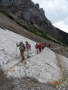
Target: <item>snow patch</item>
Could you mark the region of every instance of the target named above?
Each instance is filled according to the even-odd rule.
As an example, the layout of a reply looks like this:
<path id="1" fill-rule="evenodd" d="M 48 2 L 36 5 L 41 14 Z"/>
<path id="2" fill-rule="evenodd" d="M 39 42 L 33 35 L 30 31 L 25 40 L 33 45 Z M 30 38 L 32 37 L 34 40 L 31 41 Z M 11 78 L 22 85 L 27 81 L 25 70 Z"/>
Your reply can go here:
<path id="1" fill-rule="evenodd" d="M 51 81 L 57 81 L 62 79 L 62 73 L 59 67 L 58 66 L 57 59 L 56 61 L 56 56 L 54 52 L 47 48 L 44 49 L 41 53 L 37 54 L 36 55 L 35 46 L 36 42 L 33 41 L 29 39 L 19 35 L 10 31 L 6 30 L 0 29 L 0 68 L 2 68 L 4 72 L 6 72 L 8 68 L 7 77 L 17 77 L 15 78 L 24 77 L 31 77 L 35 78 L 39 81 L 43 83 L 45 83 Z M 25 60 L 21 63 L 18 64 L 19 65 L 14 66 L 16 62 L 17 63 L 21 60 L 19 49 L 16 47 L 16 43 L 20 43 L 18 42 L 23 41 L 25 44 L 25 41 L 28 41 L 31 45 L 32 49 L 31 50 L 31 58 Z M 61 58 L 63 62 L 62 65 L 65 66 L 66 71 L 67 69 L 66 68 L 68 68 L 68 64 L 66 63 L 68 63 L 67 58 L 61 57 L 60 55 L 60 59 Z M 14 67 L 11 69 L 10 69 L 13 65 Z M 26 51 L 25 53 L 25 58 L 26 56 Z M 66 62 L 63 61 L 65 60 Z"/>

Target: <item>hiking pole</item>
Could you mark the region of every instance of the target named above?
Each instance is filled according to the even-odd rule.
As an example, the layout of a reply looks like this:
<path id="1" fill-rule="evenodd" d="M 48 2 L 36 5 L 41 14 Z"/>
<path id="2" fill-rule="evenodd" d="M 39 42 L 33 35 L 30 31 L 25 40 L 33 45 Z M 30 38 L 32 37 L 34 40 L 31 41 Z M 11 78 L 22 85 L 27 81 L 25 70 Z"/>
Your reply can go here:
<path id="1" fill-rule="evenodd" d="M 17 55 L 17 45 L 16 47 L 16 57 Z"/>
<path id="2" fill-rule="evenodd" d="M 16 57 L 17 55 L 17 49 L 18 43 L 16 43 Z"/>

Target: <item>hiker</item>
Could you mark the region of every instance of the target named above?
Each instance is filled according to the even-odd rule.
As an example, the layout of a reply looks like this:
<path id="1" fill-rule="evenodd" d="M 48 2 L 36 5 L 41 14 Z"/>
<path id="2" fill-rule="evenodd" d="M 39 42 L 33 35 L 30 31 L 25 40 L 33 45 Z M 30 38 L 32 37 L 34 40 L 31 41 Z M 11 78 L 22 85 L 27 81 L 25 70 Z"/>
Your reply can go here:
<path id="1" fill-rule="evenodd" d="M 38 55 L 39 52 L 39 45 L 40 44 L 36 43 L 35 48 Z"/>
<path id="2" fill-rule="evenodd" d="M 44 43 L 41 43 L 41 47 L 43 51 L 44 48 Z"/>
<path id="3" fill-rule="evenodd" d="M 27 42 L 29 41 L 24 42 L 26 43 L 26 48 L 27 54 L 27 58 L 31 57 L 30 56 L 31 45 Z"/>
<path id="4" fill-rule="evenodd" d="M 21 43 L 17 44 L 16 44 L 18 48 L 19 46 L 20 53 L 22 58 L 21 61 L 22 61 L 26 58 L 24 56 L 25 46 L 23 42 L 19 42 Z"/>
<path id="5" fill-rule="evenodd" d="M 51 45 L 49 43 L 49 48 L 51 48 Z"/>
<path id="6" fill-rule="evenodd" d="M 38 46 L 39 48 L 39 52 L 41 52 L 42 48 L 42 44 L 40 42 Z"/>
<path id="7" fill-rule="evenodd" d="M 44 43 L 44 48 L 46 45 L 46 43 Z"/>

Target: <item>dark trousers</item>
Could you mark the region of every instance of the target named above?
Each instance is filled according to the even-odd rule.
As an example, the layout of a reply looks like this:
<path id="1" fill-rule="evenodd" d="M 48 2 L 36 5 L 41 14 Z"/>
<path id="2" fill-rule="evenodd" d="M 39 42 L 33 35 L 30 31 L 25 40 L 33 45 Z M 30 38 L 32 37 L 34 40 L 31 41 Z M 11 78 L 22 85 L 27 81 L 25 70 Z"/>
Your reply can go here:
<path id="1" fill-rule="evenodd" d="M 24 50 L 20 50 L 20 53 L 23 60 L 24 58 Z"/>
<path id="2" fill-rule="evenodd" d="M 41 52 L 41 48 L 39 48 L 39 52 Z"/>

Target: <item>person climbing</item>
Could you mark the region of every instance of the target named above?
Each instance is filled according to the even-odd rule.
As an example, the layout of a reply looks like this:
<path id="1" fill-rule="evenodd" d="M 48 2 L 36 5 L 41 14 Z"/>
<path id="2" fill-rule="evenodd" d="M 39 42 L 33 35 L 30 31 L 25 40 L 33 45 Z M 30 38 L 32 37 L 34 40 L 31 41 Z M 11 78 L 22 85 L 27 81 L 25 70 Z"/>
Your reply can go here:
<path id="1" fill-rule="evenodd" d="M 49 48 L 51 48 L 51 45 L 49 43 Z"/>
<path id="2" fill-rule="evenodd" d="M 27 54 L 27 58 L 31 57 L 30 56 L 31 45 L 27 42 L 29 41 L 24 42 L 26 43 L 26 48 Z"/>
<path id="3" fill-rule="evenodd" d="M 46 43 L 44 41 L 44 47 L 46 47 Z"/>
<path id="4" fill-rule="evenodd" d="M 39 52 L 39 44 L 37 42 L 35 46 L 36 51 L 37 55 Z"/>
<path id="5" fill-rule="evenodd" d="M 43 50 L 45 45 L 43 44 L 45 43 L 41 43 L 42 50 Z"/>
<path id="6" fill-rule="evenodd" d="M 21 61 L 22 61 L 26 58 L 24 56 L 25 46 L 23 42 L 19 42 L 21 43 L 17 44 L 16 44 L 18 48 L 19 46 L 20 53 L 22 58 Z"/>
<path id="7" fill-rule="evenodd" d="M 43 51 L 42 50 L 42 44 L 40 42 L 38 46 L 39 48 L 39 52 Z"/>

